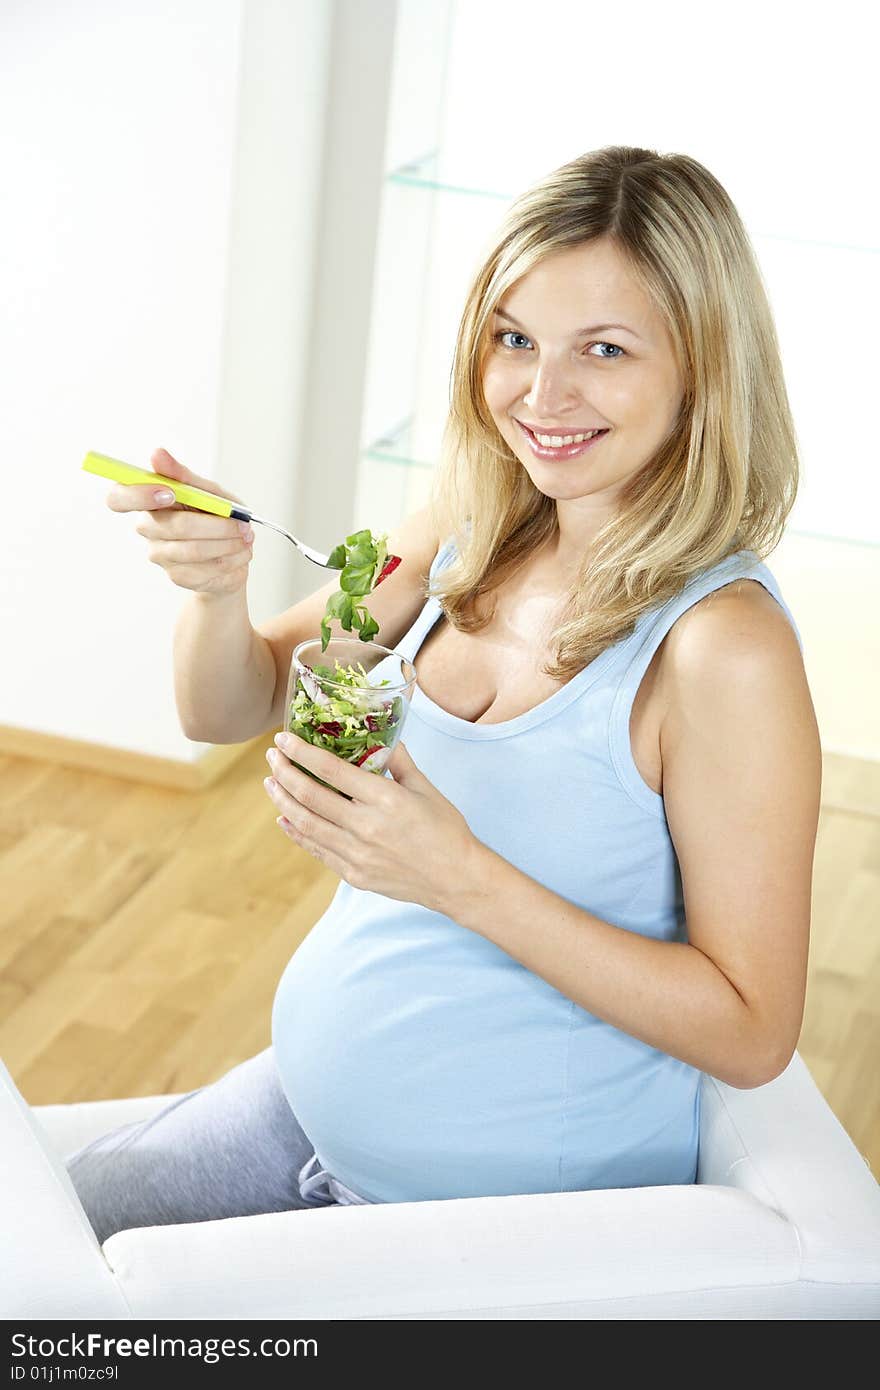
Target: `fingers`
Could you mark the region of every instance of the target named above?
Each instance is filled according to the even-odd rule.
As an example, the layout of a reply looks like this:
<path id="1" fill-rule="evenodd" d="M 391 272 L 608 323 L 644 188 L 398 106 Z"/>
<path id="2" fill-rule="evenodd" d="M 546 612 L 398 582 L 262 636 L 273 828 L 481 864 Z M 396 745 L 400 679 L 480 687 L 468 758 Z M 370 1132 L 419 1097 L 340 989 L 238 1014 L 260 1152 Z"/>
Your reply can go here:
<path id="1" fill-rule="evenodd" d="M 189 470 L 164 448 L 159 448 L 151 456 L 151 466 L 156 472 L 201 489 L 239 502 L 246 506 L 243 500 L 218 481 L 202 477 Z"/>
<path id="2" fill-rule="evenodd" d="M 235 592 L 246 585 L 253 547 L 246 545 L 237 552 L 231 552 L 211 560 L 202 560 L 187 564 L 171 562 L 162 552 L 151 552 L 148 559 L 161 567 L 176 586 L 194 592 L 215 595 Z"/>
<path id="3" fill-rule="evenodd" d="M 182 508 L 168 507 L 147 511 L 134 529 L 148 540 L 169 542 L 198 543 L 200 548 L 206 544 L 222 542 L 226 549 L 230 548 L 230 542 L 239 541 L 253 534 L 253 529 L 233 518 L 219 517 L 213 514 Z M 210 551 L 205 550 L 205 557 L 210 559 Z M 215 553 L 223 553 L 222 548 Z"/>
<path id="4" fill-rule="evenodd" d="M 148 548 L 148 556 L 165 567 L 173 565 L 201 564 L 228 556 L 252 555 L 253 541 L 246 541 L 241 535 L 224 539 L 194 541 L 190 539 L 175 541 L 167 541 L 160 536 L 153 539 L 139 526 L 136 531 L 154 543 Z"/>
<path id="5" fill-rule="evenodd" d="M 236 592 L 247 583 L 248 567 L 253 556 L 254 530 L 234 519 L 186 508 L 166 507 L 142 513 L 135 530 L 149 542 L 147 556 L 150 562 L 164 569 L 174 585 L 191 591 L 215 595 Z"/>
<path id="6" fill-rule="evenodd" d="M 249 562 L 253 554 L 253 531 L 248 537 L 241 534 L 240 523 L 234 520 L 187 512 L 175 513 L 164 517 L 145 516 L 134 530 L 149 541 L 148 558 L 170 572 L 175 582 L 185 587 L 200 588 L 206 578 L 216 578 L 218 570 L 235 569 Z"/>
<path id="7" fill-rule="evenodd" d="M 189 507 L 174 500 L 163 500 L 162 495 L 169 490 L 157 475 L 156 484 L 115 484 L 106 495 L 106 505 L 115 512 L 169 510 L 184 511 L 200 515 L 198 509 Z M 218 481 L 198 476 L 185 467 L 166 450 L 157 448 L 151 456 L 150 462 L 155 473 L 245 505 L 244 501 Z"/>
<path id="8" fill-rule="evenodd" d="M 157 480 L 156 485 L 140 484 L 115 484 L 106 495 L 106 505 L 115 512 L 126 512 L 136 510 L 150 511 L 169 508 L 180 504 L 159 500 L 157 494 L 168 489 Z"/>
<path id="9" fill-rule="evenodd" d="M 379 803 L 389 795 L 389 785 L 384 778 L 353 765 L 326 749 L 322 749 L 291 733 L 279 733 L 276 737 L 276 745 L 291 764 L 299 764 L 304 771 L 328 784 L 330 788 L 355 801 L 363 803 Z M 279 764 L 284 770 L 284 760 Z"/>
<path id="10" fill-rule="evenodd" d="M 176 586 L 199 593 L 213 595 L 232 594 L 245 588 L 253 552 L 254 529 L 236 519 L 202 511 L 161 497 L 168 486 L 157 477 L 156 484 L 116 484 L 106 495 L 106 504 L 117 513 L 139 511 L 142 515 L 135 530 L 149 542 L 148 559 L 163 568 Z M 151 455 L 151 465 L 168 478 L 235 500 L 240 500 L 215 481 L 193 474 L 163 448 Z"/>
<path id="11" fill-rule="evenodd" d="M 349 829 L 353 824 L 353 802 L 330 786 L 324 786 L 295 763 L 296 753 L 288 748 L 283 754 L 277 747 L 267 750 L 266 757 L 276 788 L 267 787 L 267 791 L 278 800 L 280 811 L 290 817 L 290 798 L 294 798 L 294 804 L 299 810 L 312 812 L 341 829 Z"/>

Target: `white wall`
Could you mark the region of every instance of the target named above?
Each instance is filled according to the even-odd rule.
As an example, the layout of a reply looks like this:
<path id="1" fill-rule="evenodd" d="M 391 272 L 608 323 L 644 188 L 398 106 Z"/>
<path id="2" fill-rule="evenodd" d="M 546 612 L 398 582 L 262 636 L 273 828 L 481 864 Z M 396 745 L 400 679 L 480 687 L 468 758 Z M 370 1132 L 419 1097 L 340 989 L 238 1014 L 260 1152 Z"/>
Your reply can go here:
<path id="1" fill-rule="evenodd" d="M 181 733 L 174 704 L 171 638 L 177 612 L 189 596 L 148 561 L 136 514 L 116 515 L 104 505 L 108 484 L 80 470 L 83 454 L 93 448 L 147 468 L 151 450 L 162 444 L 190 467 L 244 497 L 258 513 L 291 524 L 298 481 L 298 436 L 311 310 L 333 0 L 186 0 L 170 8 L 141 0 L 15 0 L 0 11 L 0 285 L 0 456 L 5 512 L 0 564 L 4 653 L 0 724 L 182 760 L 193 760 L 205 749 Z M 250 591 L 253 623 L 288 605 L 300 559 L 283 537 L 258 529 Z"/>

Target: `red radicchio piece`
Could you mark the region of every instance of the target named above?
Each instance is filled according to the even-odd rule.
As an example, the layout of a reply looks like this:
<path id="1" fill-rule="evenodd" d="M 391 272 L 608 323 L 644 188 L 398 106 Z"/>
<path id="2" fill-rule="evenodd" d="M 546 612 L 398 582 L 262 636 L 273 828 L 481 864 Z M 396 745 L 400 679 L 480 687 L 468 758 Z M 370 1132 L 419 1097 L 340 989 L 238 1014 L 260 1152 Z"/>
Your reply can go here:
<path id="1" fill-rule="evenodd" d="M 315 726 L 316 732 L 323 733 L 336 737 L 341 736 L 342 730 L 342 724 L 338 721 L 330 721 Z"/>
<path id="2" fill-rule="evenodd" d="M 377 745 L 367 749 L 355 762 L 355 765 L 359 766 L 374 753 L 380 750 L 385 745 Z"/>
<path id="3" fill-rule="evenodd" d="M 401 557 L 391 555 L 387 558 L 386 562 L 373 587 L 377 587 L 384 579 L 398 567 L 401 562 Z"/>
<path id="4" fill-rule="evenodd" d="M 376 731 L 381 727 L 379 721 L 376 716 L 375 716 L 369 714 L 365 716 L 365 723 L 369 731 L 374 732 Z"/>

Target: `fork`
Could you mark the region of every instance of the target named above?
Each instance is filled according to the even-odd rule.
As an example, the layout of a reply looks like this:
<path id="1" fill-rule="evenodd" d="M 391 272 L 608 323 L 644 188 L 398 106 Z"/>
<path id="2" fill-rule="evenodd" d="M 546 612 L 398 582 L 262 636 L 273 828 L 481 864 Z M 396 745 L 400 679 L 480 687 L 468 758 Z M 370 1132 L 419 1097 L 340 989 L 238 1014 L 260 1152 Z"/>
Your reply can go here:
<path id="1" fill-rule="evenodd" d="M 180 504 L 208 513 L 229 517 L 246 522 L 254 522 L 271 528 L 286 536 L 306 558 L 322 568 L 337 568 L 328 565 L 329 555 L 308 546 L 280 525 L 258 516 L 242 504 L 151 471 L 140 469 L 100 453 L 88 452 L 82 464 L 84 470 L 122 484 L 162 484 L 170 490 Z"/>

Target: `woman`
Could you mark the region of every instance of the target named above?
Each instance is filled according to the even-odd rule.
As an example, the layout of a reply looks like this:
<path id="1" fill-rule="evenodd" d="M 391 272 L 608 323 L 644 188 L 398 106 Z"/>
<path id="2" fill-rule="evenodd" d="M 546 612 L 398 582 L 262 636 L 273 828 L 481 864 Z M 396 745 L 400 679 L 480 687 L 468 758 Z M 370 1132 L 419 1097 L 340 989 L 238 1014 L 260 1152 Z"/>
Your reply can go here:
<path id="1" fill-rule="evenodd" d="M 764 1084 L 784 1070 L 797 1044 L 803 1013 L 821 768 L 819 737 L 794 621 L 763 558 L 778 544 L 798 486 L 797 448 L 771 312 L 746 232 L 724 188 L 693 158 L 614 146 L 569 162 L 514 203 L 467 296 L 455 353 L 449 417 L 431 503 L 388 540 L 404 561 L 370 598 L 381 641 L 417 663 L 418 687 L 387 779 L 296 741 L 296 758 L 352 801 L 308 778 L 276 747 L 267 791 L 283 833 L 341 876 L 334 900 L 288 963 L 273 1002 L 272 1047 L 153 1119 L 97 1141 L 68 1161 L 98 1234 L 132 1225 L 293 1208 L 319 1201 L 390 1201 L 695 1182 L 702 1071 L 742 1088 Z M 190 738 L 231 743 L 280 726 L 292 646 L 315 633 L 336 582 L 254 631 L 243 594 L 251 551 L 230 522 L 155 503 L 148 488 L 118 488 L 107 499 L 113 509 L 144 508 L 152 558 L 197 596 L 180 617 L 175 643 L 177 707 Z M 159 451 L 157 470 L 224 492 Z"/>

